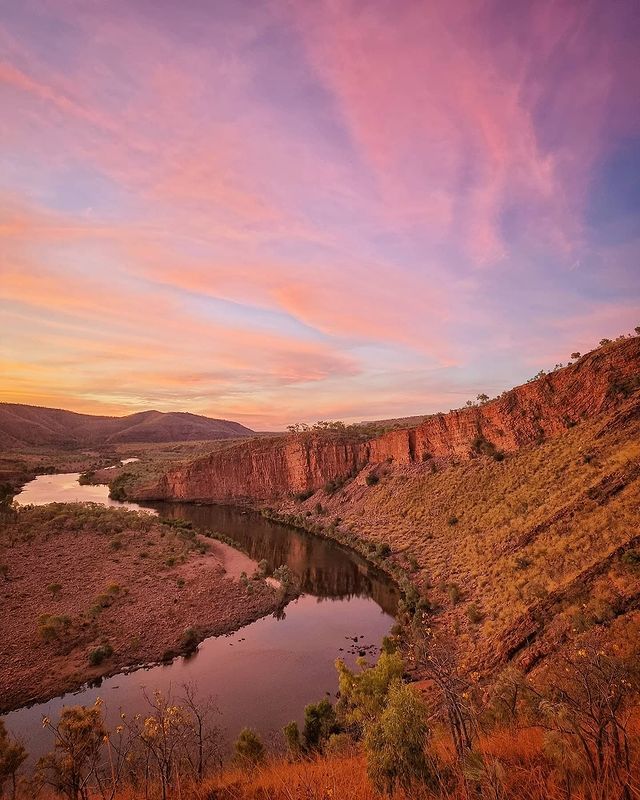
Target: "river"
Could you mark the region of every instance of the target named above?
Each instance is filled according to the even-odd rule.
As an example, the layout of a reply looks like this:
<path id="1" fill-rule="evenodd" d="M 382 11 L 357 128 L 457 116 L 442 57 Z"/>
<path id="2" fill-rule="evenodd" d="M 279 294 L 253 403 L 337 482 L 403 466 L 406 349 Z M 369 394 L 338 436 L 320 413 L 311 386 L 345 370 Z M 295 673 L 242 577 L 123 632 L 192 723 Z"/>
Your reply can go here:
<path id="1" fill-rule="evenodd" d="M 185 682 L 194 685 L 201 700 L 213 697 L 220 713 L 215 722 L 222 728 L 225 741 L 230 743 L 244 726 L 256 728 L 267 742 L 277 743 L 282 726 L 294 718 L 301 722 L 304 706 L 327 695 L 334 696 L 338 687 L 334 663 L 339 656 L 351 665 L 362 651 L 374 659 L 379 644 L 392 625 L 398 595 L 393 582 L 358 556 L 327 539 L 271 522 L 256 514 L 226 507 L 185 504 L 150 504 L 146 506 L 109 500 L 107 486 L 78 485 L 78 473 L 40 476 L 25 486 L 16 499 L 20 505 L 56 502 L 93 502 L 190 520 L 195 528 L 215 530 L 233 538 L 256 562 L 265 559 L 271 569 L 286 563 L 301 584 L 303 595 L 289 604 L 281 615 L 262 618 L 229 635 L 209 638 L 201 643 L 195 656 L 112 676 L 95 686 L 10 712 L 3 718 L 11 733 L 22 738 L 33 758 L 51 749 L 50 733 L 42 729 L 42 715 L 55 718 L 64 705 L 92 704 L 98 696 L 103 700 L 107 722 L 115 726 L 120 709 L 132 713 L 143 712 L 147 704 L 143 693 L 158 689 L 178 697 Z"/>

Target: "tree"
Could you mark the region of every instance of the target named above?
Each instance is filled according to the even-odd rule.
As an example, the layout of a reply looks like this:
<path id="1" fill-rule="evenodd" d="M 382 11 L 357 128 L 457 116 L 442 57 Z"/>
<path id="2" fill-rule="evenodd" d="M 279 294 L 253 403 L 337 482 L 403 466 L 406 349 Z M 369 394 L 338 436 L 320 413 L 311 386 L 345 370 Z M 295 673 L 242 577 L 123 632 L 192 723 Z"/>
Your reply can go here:
<path id="1" fill-rule="evenodd" d="M 548 669 L 541 689 L 533 690 L 538 696 L 541 722 L 548 732 L 548 744 L 554 752 L 570 752 L 579 753 L 592 781 L 600 789 L 600 796 L 613 796 L 613 786 L 619 790 L 616 795 L 624 799 L 632 797 L 632 768 L 628 728 L 634 701 L 640 692 L 640 672 L 635 651 L 628 656 L 621 656 L 608 645 L 603 631 L 599 630 L 559 655 Z"/>
<path id="2" fill-rule="evenodd" d="M 607 338 L 603 338 L 599 343 L 600 346 L 604 346 L 610 344 L 611 342 L 611 340 Z"/>
<path id="3" fill-rule="evenodd" d="M 70 800 L 88 800 L 88 784 L 98 765 L 100 752 L 106 733 L 103 723 L 101 708 L 102 703 L 99 697 L 93 707 L 77 706 L 63 707 L 58 722 L 54 724 L 48 717 L 43 717 L 43 727 L 48 728 L 55 736 L 54 750 L 39 760 L 38 771 L 43 780 Z"/>
<path id="4" fill-rule="evenodd" d="M 235 743 L 235 749 L 238 760 L 245 765 L 254 766 L 264 759 L 264 746 L 258 734 L 252 728 L 244 728 L 240 733 Z"/>
<path id="5" fill-rule="evenodd" d="M 3 797 L 4 786 L 7 780 L 11 780 L 12 791 L 11 794 L 12 799 L 15 800 L 16 794 L 16 778 L 18 770 L 27 757 L 27 752 L 21 743 L 11 738 L 6 729 L 4 722 L 0 718 L 0 798 Z"/>
<path id="6" fill-rule="evenodd" d="M 166 800 L 173 782 L 174 773 L 179 757 L 183 752 L 192 730 L 190 715 L 183 707 L 173 703 L 170 693 L 166 697 L 159 691 L 155 691 L 152 698 L 145 696 L 152 710 L 144 719 L 138 735 L 146 750 L 151 763 L 156 767 L 159 776 L 162 800 Z"/>
<path id="7" fill-rule="evenodd" d="M 426 709 L 413 689 L 397 678 L 390 685 L 386 704 L 378 719 L 368 724 L 365 739 L 365 748 L 367 759 L 367 768 L 370 779 L 378 791 L 392 794 L 396 788 L 401 787 L 408 793 L 416 782 L 429 782 L 432 778 L 432 772 L 426 757 L 425 748 L 430 731 L 427 722 Z"/>
<path id="8" fill-rule="evenodd" d="M 636 326 L 634 329 L 635 333 L 640 336 L 640 326 Z"/>
<path id="9" fill-rule="evenodd" d="M 571 358 L 572 360 L 576 360 L 580 358 L 581 356 L 580 352 L 576 352 L 578 351 L 571 353 Z"/>
<path id="10" fill-rule="evenodd" d="M 486 403 L 489 399 L 488 395 L 484 393 L 481 393 L 477 395 L 477 400 L 482 404 Z"/>
<path id="11" fill-rule="evenodd" d="M 194 684 L 184 684 L 183 689 L 184 695 L 180 699 L 191 718 L 190 728 L 193 736 L 188 737 L 185 748 L 186 758 L 195 776 L 201 781 L 210 762 L 216 757 L 221 762 L 220 737 L 220 728 L 212 724 L 212 716 L 221 714 L 213 697 L 208 697 L 202 703 L 196 702 L 197 688 Z"/>
<path id="12" fill-rule="evenodd" d="M 472 751 L 474 741 L 478 735 L 476 714 L 472 701 L 472 687 L 465 670 L 460 668 L 455 643 L 445 637 L 436 638 L 433 634 L 425 633 L 414 643 L 414 658 L 421 671 L 433 684 L 430 700 L 435 717 L 448 727 L 452 739 L 459 764 L 463 763 Z"/>
<path id="13" fill-rule="evenodd" d="M 366 724 L 377 717 L 384 706 L 389 688 L 393 680 L 402 676 L 404 667 L 401 655 L 396 652 L 392 653 L 382 652 L 374 667 L 369 667 L 364 659 L 358 659 L 361 670 L 358 674 L 348 669 L 342 660 L 338 660 L 335 665 L 338 672 L 340 698 L 335 706 L 339 721 L 351 730 L 356 737 L 362 734 Z"/>

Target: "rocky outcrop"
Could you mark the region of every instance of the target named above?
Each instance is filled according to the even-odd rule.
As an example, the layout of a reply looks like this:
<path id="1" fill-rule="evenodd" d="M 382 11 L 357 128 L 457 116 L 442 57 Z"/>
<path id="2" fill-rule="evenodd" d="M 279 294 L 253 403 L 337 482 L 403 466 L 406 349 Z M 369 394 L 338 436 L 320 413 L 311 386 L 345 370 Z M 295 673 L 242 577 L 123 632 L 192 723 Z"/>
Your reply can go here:
<path id="1" fill-rule="evenodd" d="M 299 434 L 246 441 L 169 471 L 156 482 L 136 492 L 139 498 L 229 503 L 270 501 L 295 493 L 312 492 L 332 482 L 339 484 L 365 467 L 389 461 L 400 464 L 467 459 L 481 453 L 498 456 L 558 435 L 569 427 L 617 406 L 640 386 L 640 337 L 635 337 L 609 344 L 583 357 L 575 364 L 518 387 L 485 404 L 431 417 L 415 427 L 391 432 L 365 442 L 345 434 Z"/>

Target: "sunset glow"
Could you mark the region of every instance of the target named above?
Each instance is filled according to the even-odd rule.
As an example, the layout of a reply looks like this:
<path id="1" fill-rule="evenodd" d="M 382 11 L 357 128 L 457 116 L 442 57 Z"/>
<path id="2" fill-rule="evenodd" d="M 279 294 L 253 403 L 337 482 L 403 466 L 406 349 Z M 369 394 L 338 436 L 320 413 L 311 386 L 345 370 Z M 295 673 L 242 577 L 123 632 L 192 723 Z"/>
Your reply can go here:
<path id="1" fill-rule="evenodd" d="M 450 410 L 483 391 L 492 396 L 544 369 L 640 325 L 640 110 L 637 48 L 640 26 L 637 2 L 412 2 L 333 0 L 247 2 L 208 0 L 4 0 L 0 5 L 0 400 L 120 415 L 149 408 L 188 411 L 236 420 L 259 430 L 278 429 L 294 421 L 375 419 Z"/>

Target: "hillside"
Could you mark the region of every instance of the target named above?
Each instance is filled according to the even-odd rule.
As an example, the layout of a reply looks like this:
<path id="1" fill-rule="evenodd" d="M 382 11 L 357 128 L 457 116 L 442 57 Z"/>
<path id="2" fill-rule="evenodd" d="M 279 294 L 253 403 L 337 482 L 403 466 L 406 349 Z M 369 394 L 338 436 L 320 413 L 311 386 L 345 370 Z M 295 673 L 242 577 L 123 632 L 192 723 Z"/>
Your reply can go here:
<path id="1" fill-rule="evenodd" d="M 205 501 L 246 502 L 265 507 L 278 518 L 336 538 L 379 561 L 399 578 L 419 589 L 431 623 L 455 636 L 468 668 L 488 673 L 510 660 L 530 671 L 577 633 L 601 625 L 624 638 L 638 634 L 640 598 L 640 338 L 633 337 L 607 345 L 581 358 L 577 363 L 519 387 L 483 405 L 429 418 L 415 427 L 366 440 L 342 434 L 307 433 L 240 443 L 169 471 L 156 484 L 137 487 L 134 496 Z M 389 555 L 381 555 L 381 545 L 390 547 Z"/>
<path id="2" fill-rule="evenodd" d="M 17 404 L 0 403 L 0 446 L 6 449 L 15 449 L 25 446 L 89 446 L 101 444 L 142 443 L 153 443 L 179 441 L 199 441 L 245 437 L 253 435 L 253 431 L 236 422 L 210 418 L 190 413 L 147 411 L 120 417 L 97 416 L 56 409 Z"/>

